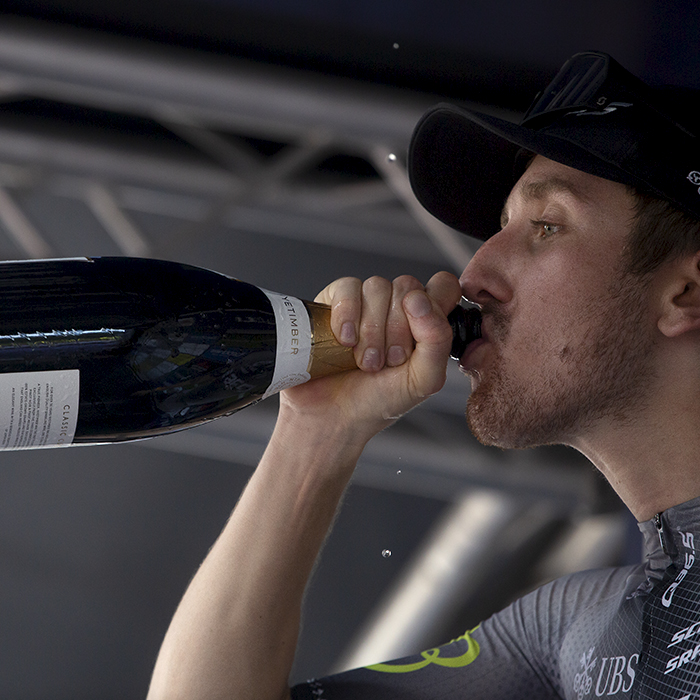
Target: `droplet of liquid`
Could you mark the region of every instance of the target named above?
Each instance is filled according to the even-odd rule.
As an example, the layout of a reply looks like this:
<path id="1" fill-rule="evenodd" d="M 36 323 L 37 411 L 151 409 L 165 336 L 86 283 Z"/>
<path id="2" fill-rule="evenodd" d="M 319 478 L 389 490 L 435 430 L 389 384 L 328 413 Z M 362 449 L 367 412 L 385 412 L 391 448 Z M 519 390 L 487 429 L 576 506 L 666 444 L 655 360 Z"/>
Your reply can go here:
<path id="1" fill-rule="evenodd" d="M 394 50 L 399 48 L 399 44 L 395 42 L 393 45 Z"/>
<path id="2" fill-rule="evenodd" d="M 385 558 L 387 558 L 391 557 L 392 553 L 391 550 L 387 549 L 383 549 L 385 550 L 382 550 L 382 556 Z"/>
<path id="3" fill-rule="evenodd" d="M 401 475 L 402 471 L 401 470 L 397 470 L 397 475 Z"/>
<path id="4" fill-rule="evenodd" d="M 392 153 L 387 156 L 387 161 L 390 162 L 396 162 L 397 158 L 397 156 L 393 153 Z"/>

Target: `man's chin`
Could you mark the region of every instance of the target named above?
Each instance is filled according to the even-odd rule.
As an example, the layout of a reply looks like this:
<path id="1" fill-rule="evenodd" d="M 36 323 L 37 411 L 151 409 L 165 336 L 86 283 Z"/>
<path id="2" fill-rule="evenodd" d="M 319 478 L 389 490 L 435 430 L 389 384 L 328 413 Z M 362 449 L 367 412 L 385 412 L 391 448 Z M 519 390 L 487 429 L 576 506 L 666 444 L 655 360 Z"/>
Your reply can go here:
<path id="1" fill-rule="evenodd" d="M 480 395 L 479 388 L 477 385 L 468 398 L 466 412 L 466 422 L 471 432 L 481 444 L 491 447 L 504 447 L 502 420 L 503 414 L 494 413 Z M 477 383 L 473 380 L 473 385 Z"/>
<path id="2" fill-rule="evenodd" d="M 466 421 L 471 432 L 480 443 L 489 447 L 496 447 L 502 449 L 526 449 L 549 443 L 540 435 L 533 435 L 533 425 L 528 426 L 513 413 L 504 402 L 495 400 L 493 395 L 478 389 L 470 395 L 467 402 Z"/>

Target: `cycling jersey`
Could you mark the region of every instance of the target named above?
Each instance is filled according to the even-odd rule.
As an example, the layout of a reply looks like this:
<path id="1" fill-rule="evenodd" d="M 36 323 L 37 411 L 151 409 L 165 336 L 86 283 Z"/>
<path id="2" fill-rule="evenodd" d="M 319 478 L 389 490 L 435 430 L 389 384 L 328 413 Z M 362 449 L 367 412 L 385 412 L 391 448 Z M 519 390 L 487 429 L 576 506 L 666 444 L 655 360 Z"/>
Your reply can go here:
<path id="1" fill-rule="evenodd" d="M 598 697 L 641 700 L 687 700 L 700 697 L 700 564 L 696 560 L 696 536 L 700 545 L 700 498 L 672 508 L 639 526 L 643 534 L 646 561 L 640 565 L 583 572 L 565 576 L 532 592 L 449 644 L 402 659 L 309 681 L 292 689 L 293 700 L 428 700 L 432 698 L 471 700 L 545 700 L 551 698 L 582 700 Z"/>

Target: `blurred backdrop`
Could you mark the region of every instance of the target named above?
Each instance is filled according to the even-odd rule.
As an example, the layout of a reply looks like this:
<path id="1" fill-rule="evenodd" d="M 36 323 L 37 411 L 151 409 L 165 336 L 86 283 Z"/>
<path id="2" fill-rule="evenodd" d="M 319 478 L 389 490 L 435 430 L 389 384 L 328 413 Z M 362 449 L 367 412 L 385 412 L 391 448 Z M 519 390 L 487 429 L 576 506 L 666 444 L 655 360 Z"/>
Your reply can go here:
<path id="1" fill-rule="evenodd" d="M 264 287 L 309 299 L 335 277 L 413 274 L 424 280 L 440 268 L 459 272 L 474 251 L 473 243 L 434 221 L 414 201 L 404 172 L 405 153 L 413 126 L 426 107 L 446 98 L 516 119 L 569 55 L 584 49 L 604 50 L 651 83 L 700 87 L 700 4 L 657 0 L 590 0 L 586 3 L 441 0 L 175 0 L 36 0 L 8 0 L 0 8 L 0 259 L 127 254 L 170 259 L 212 268 Z M 446 641 L 539 582 L 574 569 L 637 560 L 640 545 L 635 525 L 594 469 L 572 450 L 552 448 L 513 453 L 481 448 L 467 432 L 463 416 L 469 383 L 451 366 L 445 389 L 374 440 L 365 454 L 310 587 L 294 680 L 413 651 Z M 143 698 L 160 641 L 183 590 L 223 525 L 265 445 L 275 419 L 275 398 L 210 425 L 168 437 L 126 445 L 0 454 L 0 698 L 70 700 Z"/>

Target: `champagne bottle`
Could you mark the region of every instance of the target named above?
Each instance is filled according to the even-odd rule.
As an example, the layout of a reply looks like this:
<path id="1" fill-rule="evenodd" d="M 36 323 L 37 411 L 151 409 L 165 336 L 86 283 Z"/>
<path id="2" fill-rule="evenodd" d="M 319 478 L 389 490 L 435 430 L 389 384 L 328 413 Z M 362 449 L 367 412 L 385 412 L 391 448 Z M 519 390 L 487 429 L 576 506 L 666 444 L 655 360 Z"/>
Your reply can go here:
<path id="1" fill-rule="evenodd" d="M 273 293 L 215 272 L 173 262 L 133 258 L 80 258 L 0 263 L 0 450 L 117 442 L 145 438 L 191 427 L 236 411 L 283 389 L 311 379 L 354 368 L 353 351 L 336 342 L 330 327 L 330 309 L 326 306 Z M 459 306 L 449 318 L 454 330 L 453 356 L 461 355 L 467 342 L 479 335 L 478 311 L 466 312 Z"/>

